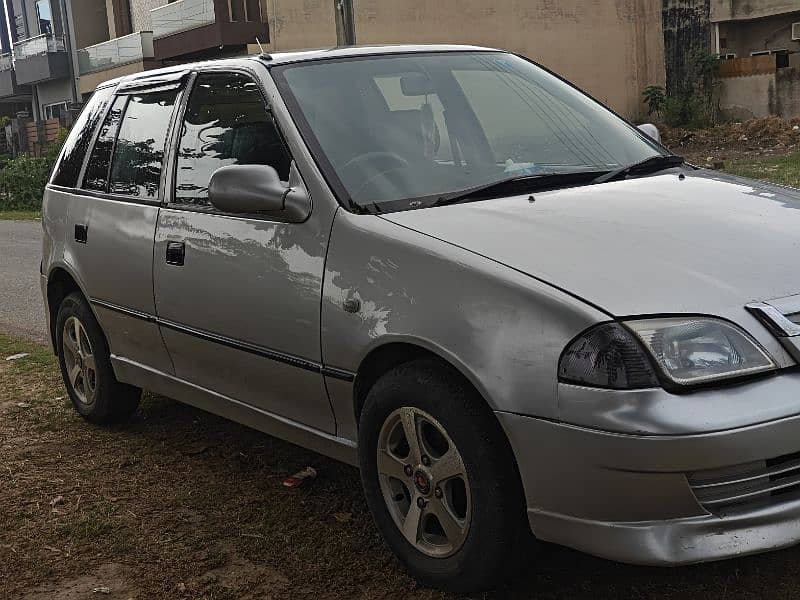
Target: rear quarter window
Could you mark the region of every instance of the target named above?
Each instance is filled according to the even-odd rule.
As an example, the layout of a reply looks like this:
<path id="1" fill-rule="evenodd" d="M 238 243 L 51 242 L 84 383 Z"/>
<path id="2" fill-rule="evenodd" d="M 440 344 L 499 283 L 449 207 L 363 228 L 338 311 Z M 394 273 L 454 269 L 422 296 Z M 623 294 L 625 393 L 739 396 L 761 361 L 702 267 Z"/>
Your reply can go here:
<path id="1" fill-rule="evenodd" d="M 90 145 L 92 135 L 113 93 L 114 87 L 106 87 L 96 91 L 86 105 L 73 126 L 64 144 L 62 152 L 53 172 L 50 183 L 55 185 L 73 188 L 77 186 L 78 177 L 85 157 Z"/>

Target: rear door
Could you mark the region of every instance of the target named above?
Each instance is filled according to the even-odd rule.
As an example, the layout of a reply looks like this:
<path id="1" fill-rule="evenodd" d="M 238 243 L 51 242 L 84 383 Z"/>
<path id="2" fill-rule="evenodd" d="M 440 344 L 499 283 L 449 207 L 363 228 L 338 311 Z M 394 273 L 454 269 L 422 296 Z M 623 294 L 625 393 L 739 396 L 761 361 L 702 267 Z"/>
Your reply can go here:
<path id="1" fill-rule="evenodd" d="M 152 276 L 153 242 L 160 202 L 163 194 L 162 177 L 166 139 L 181 90 L 181 81 L 172 81 L 165 85 L 162 80 L 154 89 L 140 81 L 135 89 L 117 90 L 95 140 L 77 190 L 70 194 L 65 252 L 65 260 L 79 276 L 107 337 L 116 369 L 121 361 L 143 365 L 162 372 L 172 373 L 172 366 L 156 323 Z"/>
<path id="2" fill-rule="evenodd" d="M 267 216 L 222 214 L 208 201 L 208 185 L 213 172 L 222 166 L 237 164 L 265 164 L 274 167 L 286 182 L 291 168 L 296 168 L 263 93 L 259 80 L 249 72 L 210 70 L 199 73 L 192 86 L 180 124 L 167 206 L 161 210 L 156 234 L 154 268 L 156 306 L 161 330 L 178 377 L 234 400 L 329 433 L 336 429 L 321 372 L 320 323 L 321 288 L 325 253 L 332 215 L 329 211 L 314 211 L 305 223 L 289 223 Z"/>

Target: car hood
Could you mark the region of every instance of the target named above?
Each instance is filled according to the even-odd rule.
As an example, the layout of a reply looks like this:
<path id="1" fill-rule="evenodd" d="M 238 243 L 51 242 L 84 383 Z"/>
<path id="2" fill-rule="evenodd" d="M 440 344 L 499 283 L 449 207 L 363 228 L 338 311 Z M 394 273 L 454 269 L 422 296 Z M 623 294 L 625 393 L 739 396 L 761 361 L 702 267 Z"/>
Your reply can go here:
<path id="1" fill-rule="evenodd" d="M 590 186 L 538 193 L 531 199 L 526 195 L 382 215 L 385 219 L 484 256 L 564 290 L 615 316 L 667 313 L 699 313 L 723 315 L 742 310 L 746 302 L 789 296 L 800 291 L 800 191 L 709 172 L 699 171 L 681 178 L 674 173 Z"/>

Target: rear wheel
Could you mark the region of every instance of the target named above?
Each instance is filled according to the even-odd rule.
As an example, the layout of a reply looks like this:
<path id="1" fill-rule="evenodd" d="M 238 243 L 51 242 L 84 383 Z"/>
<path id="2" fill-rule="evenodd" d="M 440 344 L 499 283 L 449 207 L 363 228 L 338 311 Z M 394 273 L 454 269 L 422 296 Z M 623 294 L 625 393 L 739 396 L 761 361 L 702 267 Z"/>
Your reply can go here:
<path id="1" fill-rule="evenodd" d="M 360 420 L 359 446 L 362 481 L 369 506 L 387 543 L 420 582 L 451 591 L 475 591 L 495 587 L 518 561 L 514 554 L 520 540 L 529 535 L 521 486 L 509 444 L 494 416 L 475 390 L 448 367 L 434 361 L 424 360 L 401 365 L 380 378 L 369 392 Z"/>
<path id="2" fill-rule="evenodd" d="M 141 394 L 141 389 L 118 382 L 112 369 L 107 343 L 99 325 L 84 298 L 77 292 L 66 297 L 60 306 L 56 322 L 56 345 L 63 379 L 74 408 L 88 421 L 99 423 L 117 422 L 128 418 L 138 407 Z"/>

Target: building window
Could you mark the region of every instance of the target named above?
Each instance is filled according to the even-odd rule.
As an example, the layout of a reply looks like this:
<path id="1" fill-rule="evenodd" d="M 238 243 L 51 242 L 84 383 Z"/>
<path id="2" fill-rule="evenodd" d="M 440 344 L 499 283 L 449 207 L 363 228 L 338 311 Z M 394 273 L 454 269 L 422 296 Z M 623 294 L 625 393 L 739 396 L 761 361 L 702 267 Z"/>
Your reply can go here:
<path id="1" fill-rule="evenodd" d="M 44 34 L 53 35 L 53 20 L 50 0 L 37 0 L 36 7 L 37 16 L 39 23 L 39 30 L 40 34 Z"/>
<path id="2" fill-rule="evenodd" d="M 58 103 L 47 104 L 42 106 L 42 114 L 44 119 L 58 119 L 66 117 L 67 109 L 67 102 L 60 102 Z"/>
<path id="3" fill-rule="evenodd" d="M 788 49 L 781 49 L 777 50 L 773 50 L 772 52 L 776 57 L 776 68 L 786 68 L 790 66 L 789 52 Z"/>

